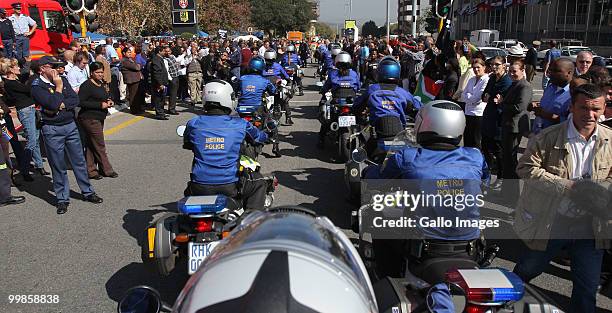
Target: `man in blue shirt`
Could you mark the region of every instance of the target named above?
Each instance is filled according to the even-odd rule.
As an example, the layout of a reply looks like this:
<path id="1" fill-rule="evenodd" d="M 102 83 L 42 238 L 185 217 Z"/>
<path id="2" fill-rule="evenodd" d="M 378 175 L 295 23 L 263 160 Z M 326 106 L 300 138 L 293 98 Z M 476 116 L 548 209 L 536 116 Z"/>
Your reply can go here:
<path id="1" fill-rule="evenodd" d="M 533 126 L 533 132 L 537 134 L 543 129 L 550 126 L 566 120 L 569 113 L 569 107 L 571 102 L 570 89 L 570 82 L 572 79 L 575 67 L 571 60 L 562 58 L 553 61 L 549 69 L 550 77 L 550 84 L 546 88 L 542 97 L 540 103 L 534 102 L 528 109 L 534 112 L 536 116 L 535 122 Z"/>
<path id="2" fill-rule="evenodd" d="M 14 57 L 20 60 L 30 55 L 30 41 L 29 36 L 33 34 L 36 29 L 37 23 L 30 17 L 21 13 L 22 7 L 21 3 L 14 3 L 11 5 L 15 11 L 9 18 L 13 25 L 15 34 L 15 44 Z"/>
<path id="3" fill-rule="evenodd" d="M 550 49 L 546 52 L 544 61 L 545 63 L 543 67 L 543 71 L 542 86 L 543 89 L 546 89 L 550 80 L 549 73 L 549 69 L 552 64 L 553 61 L 561 57 L 561 52 L 560 50 L 556 48 L 556 41 L 552 40 L 554 41 L 550 41 L 549 46 L 550 44 Z"/>
<path id="4" fill-rule="evenodd" d="M 187 124 L 184 134 L 184 143 L 183 148 L 193 150 L 194 156 L 192 168 L 191 179 L 185 191 L 185 196 L 196 195 L 208 195 L 223 194 L 232 198 L 240 197 L 244 205 L 245 210 L 261 210 L 264 206 L 266 190 L 266 186 L 262 176 L 259 172 L 253 172 L 247 177 L 240 175 L 238 168 L 241 155 L 241 146 L 244 140 L 248 140 L 255 144 L 264 144 L 268 139 L 268 135 L 256 128 L 250 123 L 237 116 L 229 115 L 236 109 L 236 101 L 232 87 L 229 83 L 221 80 L 214 80 L 205 85 L 204 96 L 204 115 L 193 118 Z"/>
<path id="5" fill-rule="evenodd" d="M 70 189 L 66 167 L 65 156 L 66 152 L 72 166 L 77 182 L 86 201 L 98 204 L 104 201 L 95 192 L 90 184 L 80 137 L 75 121 L 75 109 L 79 104 L 78 96 L 71 87 L 66 78 L 61 77 L 54 68 L 62 63 L 53 57 L 45 56 L 39 60 L 39 76 L 32 83 L 32 96 L 35 102 L 43 107 L 42 132 L 50 166 L 52 170 L 53 186 L 57 201 L 57 214 L 63 214 L 67 212 L 70 199 Z"/>

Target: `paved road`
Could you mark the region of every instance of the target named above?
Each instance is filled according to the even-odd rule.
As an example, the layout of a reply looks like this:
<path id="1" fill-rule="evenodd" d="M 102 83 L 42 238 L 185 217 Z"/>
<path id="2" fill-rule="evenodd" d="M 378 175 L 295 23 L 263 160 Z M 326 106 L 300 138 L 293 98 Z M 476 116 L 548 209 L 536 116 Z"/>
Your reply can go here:
<path id="1" fill-rule="evenodd" d="M 167 302 L 172 303 L 186 280 L 180 275 L 161 280 L 146 270 L 141 263 L 139 241 L 144 227 L 157 216 L 175 208 L 175 201 L 181 198 L 190 169 L 191 153 L 181 149 L 181 140 L 175 135 L 175 128 L 194 116 L 194 112 L 182 107 L 181 114 L 167 122 L 120 113 L 110 116 L 106 124 L 108 152 L 115 170 L 120 174 L 119 178 L 93 181 L 94 188 L 104 199 L 102 206 L 82 202 L 71 172 L 73 198 L 68 213 L 59 217 L 54 211 L 50 177 L 37 177 L 35 182 L 26 184 L 14 193 L 28 197 L 24 205 L 1 208 L 0 235 L 3 239 L 0 245 L 1 268 L 0 283 L 0 312 L 113 312 L 116 307 L 116 302 L 129 287 L 141 284 L 147 284 L 159 289 Z M 315 149 L 319 124 L 316 120 L 318 95 L 313 80 L 306 78 L 306 95 L 293 100 L 295 126 L 281 128 L 283 158 L 261 158 L 264 170 L 275 172 L 281 184 L 276 194 L 277 204 L 301 205 L 328 216 L 340 227 L 348 229 L 350 205 L 344 200 L 343 165 L 331 163 L 331 153 Z M 536 285 L 547 290 L 547 294 L 565 306 L 571 291 L 570 274 L 565 267 L 551 266 L 547 272 L 534 281 Z M 46 294 L 59 296 L 59 304 L 9 304 L 7 296 L 11 294 Z M 511 269 L 522 248 L 519 244 L 505 242 L 502 247 L 503 253 L 495 264 Z M 599 296 L 600 312 L 612 312 L 612 302 L 609 297 Z"/>

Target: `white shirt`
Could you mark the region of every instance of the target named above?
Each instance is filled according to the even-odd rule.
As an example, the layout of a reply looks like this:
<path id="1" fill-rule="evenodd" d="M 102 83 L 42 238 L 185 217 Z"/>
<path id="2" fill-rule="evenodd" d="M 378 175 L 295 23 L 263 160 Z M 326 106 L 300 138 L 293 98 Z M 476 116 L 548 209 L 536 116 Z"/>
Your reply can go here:
<path id="1" fill-rule="evenodd" d="M 172 78 L 169 72 L 169 64 L 167 59 L 165 58 L 163 58 L 164 64 L 168 73 L 168 77 L 169 81 L 172 81 Z"/>
<path id="2" fill-rule="evenodd" d="M 570 179 L 584 178 L 586 176 L 591 177 L 592 173 L 592 167 L 595 147 L 598 135 L 598 131 L 597 127 L 591 136 L 587 141 L 578 131 L 572 121 L 572 117 L 571 114 L 568 118 L 568 126 L 567 137 L 570 149 L 572 160 L 572 173 L 570 173 Z"/>
<path id="3" fill-rule="evenodd" d="M 489 78 L 488 73 L 479 78 L 475 76 L 469 79 L 462 93 L 461 97 L 461 101 L 465 103 L 465 114 L 471 116 L 482 116 L 487 103 L 482 101 L 482 95 L 487 85 Z"/>
<path id="4" fill-rule="evenodd" d="M 261 56 L 265 55 L 264 54 L 267 50 L 267 48 L 266 48 L 263 46 L 259 48 L 259 55 Z"/>
<path id="5" fill-rule="evenodd" d="M 178 72 L 180 77 L 186 75 L 186 55 L 184 54 L 182 54 L 177 57 L 176 56 L 176 60 L 179 65 L 179 70 Z"/>
<path id="6" fill-rule="evenodd" d="M 77 66 L 73 66 L 67 73 L 67 79 L 74 91 L 78 93 L 79 88 L 81 84 L 87 80 L 89 76 L 88 68 L 86 67 L 82 69 L 81 69 Z"/>

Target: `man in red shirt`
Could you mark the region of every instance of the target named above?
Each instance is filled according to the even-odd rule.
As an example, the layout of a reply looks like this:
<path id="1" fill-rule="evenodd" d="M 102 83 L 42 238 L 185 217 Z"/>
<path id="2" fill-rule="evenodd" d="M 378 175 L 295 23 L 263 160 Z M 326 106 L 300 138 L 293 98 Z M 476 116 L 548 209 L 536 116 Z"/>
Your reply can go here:
<path id="1" fill-rule="evenodd" d="M 248 67 L 248 65 L 252 57 L 252 52 L 245 42 L 241 42 L 240 44 L 242 57 L 241 68 L 242 75 L 246 74 L 246 71 Z"/>

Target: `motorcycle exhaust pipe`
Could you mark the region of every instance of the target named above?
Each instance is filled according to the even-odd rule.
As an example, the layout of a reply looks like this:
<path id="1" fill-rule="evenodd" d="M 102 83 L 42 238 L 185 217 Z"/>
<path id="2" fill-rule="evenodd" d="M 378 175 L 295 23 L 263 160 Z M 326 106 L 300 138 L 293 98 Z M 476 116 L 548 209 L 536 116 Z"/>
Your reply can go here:
<path id="1" fill-rule="evenodd" d="M 336 122 L 332 122 L 330 125 L 330 130 L 335 131 L 337 131 L 339 128 L 339 124 Z"/>

